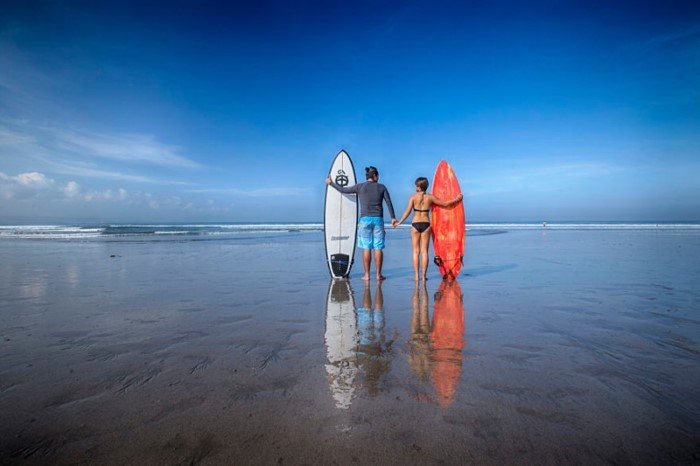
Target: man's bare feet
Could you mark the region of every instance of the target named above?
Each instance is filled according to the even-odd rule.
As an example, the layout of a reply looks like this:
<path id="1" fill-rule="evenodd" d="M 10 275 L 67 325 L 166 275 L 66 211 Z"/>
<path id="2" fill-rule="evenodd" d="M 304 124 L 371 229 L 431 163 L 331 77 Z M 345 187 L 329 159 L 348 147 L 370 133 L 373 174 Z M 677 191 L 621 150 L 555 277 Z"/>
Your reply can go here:
<path id="1" fill-rule="evenodd" d="M 385 276 L 381 275 L 377 275 L 376 279 L 379 281 L 385 280 L 386 278 Z"/>
<path id="2" fill-rule="evenodd" d="M 428 279 L 427 275 L 425 275 L 421 278 L 425 281 L 429 280 Z"/>
<path id="3" fill-rule="evenodd" d="M 366 274 L 362 276 L 361 280 L 365 281 L 369 281 L 370 279 L 369 275 L 367 274 Z"/>
<path id="4" fill-rule="evenodd" d="M 414 281 L 418 282 L 419 281 L 419 277 L 417 273 L 415 276 L 414 274 Z"/>

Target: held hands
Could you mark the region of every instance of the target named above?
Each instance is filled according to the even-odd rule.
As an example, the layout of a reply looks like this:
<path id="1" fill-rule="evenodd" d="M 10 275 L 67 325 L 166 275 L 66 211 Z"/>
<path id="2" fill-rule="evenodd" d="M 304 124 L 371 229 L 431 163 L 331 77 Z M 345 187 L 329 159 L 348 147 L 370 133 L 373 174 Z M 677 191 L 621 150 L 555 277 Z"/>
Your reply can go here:
<path id="1" fill-rule="evenodd" d="M 394 218 L 391 219 L 391 224 L 393 228 L 395 228 L 401 223 Z"/>

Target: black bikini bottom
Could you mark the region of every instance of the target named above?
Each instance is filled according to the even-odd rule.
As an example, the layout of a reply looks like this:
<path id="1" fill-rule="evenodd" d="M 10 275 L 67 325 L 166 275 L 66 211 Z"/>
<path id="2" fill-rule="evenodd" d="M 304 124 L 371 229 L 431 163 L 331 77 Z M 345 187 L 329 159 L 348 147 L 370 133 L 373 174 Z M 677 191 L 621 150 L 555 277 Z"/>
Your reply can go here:
<path id="1" fill-rule="evenodd" d="M 417 232 L 422 233 L 428 229 L 431 225 L 430 222 L 416 222 L 412 223 L 412 226 Z"/>

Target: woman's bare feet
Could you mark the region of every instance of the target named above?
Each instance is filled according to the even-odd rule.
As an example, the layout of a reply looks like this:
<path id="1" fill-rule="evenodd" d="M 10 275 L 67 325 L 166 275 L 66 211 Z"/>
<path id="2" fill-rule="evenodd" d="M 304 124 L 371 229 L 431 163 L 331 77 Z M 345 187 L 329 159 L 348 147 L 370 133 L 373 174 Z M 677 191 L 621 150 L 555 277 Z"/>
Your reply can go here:
<path id="1" fill-rule="evenodd" d="M 386 278 L 385 276 L 381 275 L 377 275 L 376 279 L 379 281 L 385 280 Z"/>

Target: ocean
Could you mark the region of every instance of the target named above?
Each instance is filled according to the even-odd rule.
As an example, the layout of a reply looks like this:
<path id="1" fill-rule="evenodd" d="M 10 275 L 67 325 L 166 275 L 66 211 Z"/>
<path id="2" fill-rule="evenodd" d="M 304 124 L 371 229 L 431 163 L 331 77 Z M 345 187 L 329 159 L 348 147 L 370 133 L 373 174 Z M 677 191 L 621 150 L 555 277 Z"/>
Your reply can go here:
<path id="1" fill-rule="evenodd" d="M 253 233 L 288 233 L 322 231 L 323 223 L 216 223 L 194 224 L 176 223 L 154 224 L 130 224 L 126 223 L 106 224 L 26 225 L 0 225 L 0 239 L 7 238 L 83 240 L 94 239 L 105 239 L 117 237 L 167 237 L 176 236 L 222 238 L 234 238 L 238 235 Z M 533 230 L 639 230 L 662 231 L 700 231 L 700 223 L 682 222 L 572 222 L 548 223 L 544 226 L 541 222 L 498 222 L 494 223 L 469 223 L 466 230 L 472 234 L 486 231 Z M 411 226 L 403 224 L 399 229 L 407 229 Z"/>

